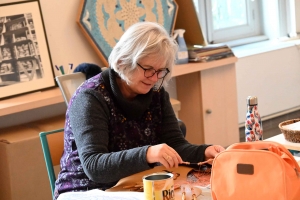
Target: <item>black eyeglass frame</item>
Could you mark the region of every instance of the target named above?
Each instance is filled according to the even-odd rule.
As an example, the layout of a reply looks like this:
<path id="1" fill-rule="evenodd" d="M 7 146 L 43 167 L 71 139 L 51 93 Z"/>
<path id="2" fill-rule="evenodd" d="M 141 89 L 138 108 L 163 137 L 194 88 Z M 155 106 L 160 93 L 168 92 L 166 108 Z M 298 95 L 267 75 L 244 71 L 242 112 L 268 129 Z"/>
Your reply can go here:
<path id="1" fill-rule="evenodd" d="M 160 79 L 164 79 L 170 72 L 168 68 L 163 68 L 166 69 L 166 74 L 162 77 L 159 77 L 159 73 L 165 71 L 165 70 L 156 70 L 152 68 L 148 69 L 145 68 L 137 62 L 135 63 L 144 70 L 144 76 L 147 78 L 153 77 L 156 73 L 157 74 L 157 78 Z M 152 70 L 152 71 L 154 70 L 155 72 L 150 76 L 146 76 L 146 71 L 148 70 Z"/>

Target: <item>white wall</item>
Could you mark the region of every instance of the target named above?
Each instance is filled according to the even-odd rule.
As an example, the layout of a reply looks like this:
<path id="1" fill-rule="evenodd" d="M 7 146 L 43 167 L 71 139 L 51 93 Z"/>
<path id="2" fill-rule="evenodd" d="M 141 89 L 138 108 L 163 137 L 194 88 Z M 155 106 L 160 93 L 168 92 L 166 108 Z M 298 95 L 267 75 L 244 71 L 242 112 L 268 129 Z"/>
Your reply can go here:
<path id="1" fill-rule="evenodd" d="M 258 96 L 258 107 L 262 117 L 270 117 L 279 113 L 296 108 L 299 109 L 300 103 L 300 60 L 299 45 L 293 45 L 293 46 L 245 57 L 239 58 L 236 64 L 237 84 L 238 103 L 239 123 L 244 123 L 247 107 L 246 100 L 247 96 Z"/>
<path id="2" fill-rule="evenodd" d="M 296 12 L 296 32 L 299 33 L 300 33 L 300 12 Z M 295 6 L 298 10 L 300 7 L 300 0 L 295 0 Z"/>
<path id="3" fill-rule="evenodd" d="M 53 64 L 68 66 L 68 63 L 72 63 L 76 66 L 83 62 L 90 62 L 95 63 L 102 66 L 102 63 L 90 44 L 87 41 L 87 40 L 79 28 L 76 21 L 78 16 L 79 6 L 79 0 L 40 0 L 44 18 L 45 26 L 48 38 L 51 55 Z"/>

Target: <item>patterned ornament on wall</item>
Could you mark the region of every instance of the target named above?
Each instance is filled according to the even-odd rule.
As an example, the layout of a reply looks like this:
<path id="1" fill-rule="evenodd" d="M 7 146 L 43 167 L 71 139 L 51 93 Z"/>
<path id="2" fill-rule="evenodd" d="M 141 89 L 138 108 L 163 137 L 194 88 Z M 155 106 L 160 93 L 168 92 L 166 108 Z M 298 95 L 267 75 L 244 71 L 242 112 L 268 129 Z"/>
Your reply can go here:
<path id="1" fill-rule="evenodd" d="M 135 23 L 143 21 L 150 21 L 159 23 L 164 26 L 167 31 L 172 35 L 174 28 L 178 7 L 177 3 L 173 0 L 96 0 L 81 0 L 81 3 L 77 22 L 86 37 L 96 51 L 105 66 L 108 66 L 108 57 L 112 49 L 118 41 L 124 32 L 130 26 Z"/>

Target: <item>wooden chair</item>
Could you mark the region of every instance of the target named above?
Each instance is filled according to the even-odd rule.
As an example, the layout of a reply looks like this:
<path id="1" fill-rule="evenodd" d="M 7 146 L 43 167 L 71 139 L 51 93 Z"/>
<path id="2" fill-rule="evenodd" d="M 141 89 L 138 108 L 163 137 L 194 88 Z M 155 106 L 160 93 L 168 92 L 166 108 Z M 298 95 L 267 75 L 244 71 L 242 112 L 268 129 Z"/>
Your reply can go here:
<path id="1" fill-rule="evenodd" d="M 52 195 L 53 197 L 55 187 L 56 175 L 54 170 L 54 166 L 56 166 L 60 164 L 60 159 L 62 155 L 64 147 L 64 129 L 59 129 L 55 130 L 46 132 L 41 132 L 39 135 L 41 141 L 42 149 L 46 165 L 46 167 L 50 184 Z"/>

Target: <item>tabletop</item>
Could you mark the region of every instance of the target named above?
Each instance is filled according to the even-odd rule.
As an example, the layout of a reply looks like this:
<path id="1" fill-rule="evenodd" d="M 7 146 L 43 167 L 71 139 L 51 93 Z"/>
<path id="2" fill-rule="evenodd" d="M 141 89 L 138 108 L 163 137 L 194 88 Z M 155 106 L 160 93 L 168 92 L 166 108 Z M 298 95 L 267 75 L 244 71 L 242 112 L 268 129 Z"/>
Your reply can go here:
<path id="1" fill-rule="evenodd" d="M 296 143 L 290 142 L 285 139 L 283 134 L 281 134 L 283 133 L 279 134 L 275 136 L 271 137 L 267 139 L 264 140 L 267 141 L 272 141 L 277 142 L 281 144 L 287 148 L 288 149 L 299 151 L 300 151 L 300 143 Z"/>
<path id="2" fill-rule="evenodd" d="M 128 185 L 129 183 L 133 183 L 138 180 L 140 181 L 145 174 L 149 174 L 155 172 L 164 170 L 164 167 L 161 166 L 150 170 L 145 171 L 123 179 L 114 187 L 106 191 L 98 190 L 97 189 L 83 192 L 74 192 L 64 193 L 59 196 L 58 200 L 81 200 L 85 199 L 94 200 L 103 200 L 107 199 L 116 200 L 144 200 L 144 193 L 140 192 L 125 190 L 123 188 L 124 185 Z M 181 175 L 178 180 L 174 181 L 174 185 L 179 183 L 180 184 L 187 184 L 181 181 L 188 180 L 188 184 L 201 190 L 201 194 L 197 198 L 197 200 L 212 200 L 210 187 L 209 183 L 210 177 L 210 173 L 206 173 L 202 174 L 198 173 L 190 168 L 180 167 L 173 170 L 172 168 L 173 172 L 180 172 Z M 266 139 L 266 141 L 274 141 L 284 145 L 287 149 L 291 149 L 296 151 L 300 151 L 300 143 L 293 143 L 285 140 L 283 134 L 280 134 L 273 137 Z M 175 200 L 181 200 L 180 194 L 175 195 Z M 191 195 L 188 193 L 186 200 L 192 200 Z M 294 156 L 297 161 L 300 166 L 300 157 Z"/>
<path id="3" fill-rule="evenodd" d="M 186 200 L 192 200 L 192 193 L 191 188 L 194 188 L 194 190 L 197 195 L 197 200 L 211 200 L 210 179 L 210 171 L 201 171 L 201 172 L 197 169 L 192 168 L 183 166 L 179 166 L 178 168 L 174 168 L 168 169 L 168 172 L 166 172 L 166 168 L 162 166 L 158 166 L 158 167 L 138 173 L 120 180 L 116 186 L 105 191 L 94 189 L 96 190 L 92 190 L 83 192 L 74 192 L 64 193 L 59 196 L 58 200 L 81 200 L 85 199 L 94 200 L 114 199 L 123 200 L 144 200 L 144 193 L 142 192 L 132 191 L 126 186 L 134 184 L 142 181 L 142 177 L 148 174 L 157 173 L 173 173 L 180 174 L 174 181 L 174 188 L 176 184 L 177 185 L 184 186 L 186 194 Z M 175 189 L 175 200 L 181 200 L 182 196 L 181 189 Z"/>
<path id="4" fill-rule="evenodd" d="M 144 193 L 142 192 L 107 192 L 100 190 L 95 189 L 90 191 L 82 192 L 73 192 L 65 193 L 61 194 L 57 200 L 82 200 L 86 199 L 93 200 L 108 200 L 106 199 L 115 200 L 144 200 Z M 211 200 L 210 189 L 208 188 L 202 188 L 202 194 L 196 198 L 198 199 L 196 200 Z"/>
<path id="5" fill-rule="evenodd" d="M 300 143 L 296 143 L 290 142 L 285 139 L 283 134 L 282 133 L 275 136 L 269 138 L 264 141 L 270 141 L 277 142 L 281 144 L 288 149 L 289 149 L 293 151 L 300 151 Z M 300 167 L 300 157 L 298 152 L 297 156 L 294 155 L 295 160 L 298 162 L 298 163 Z"/>

